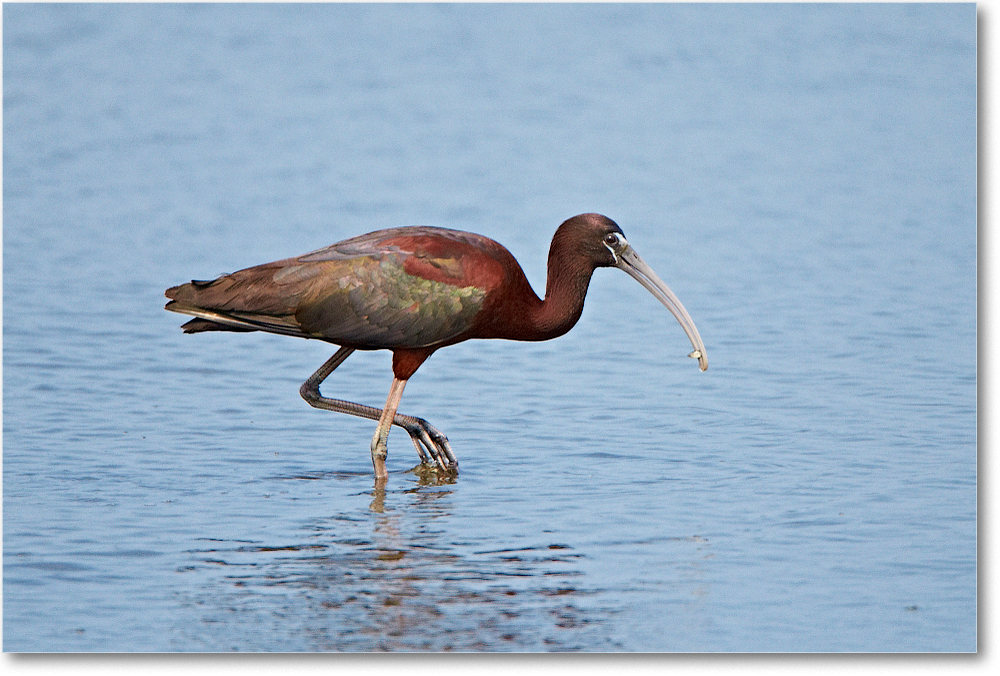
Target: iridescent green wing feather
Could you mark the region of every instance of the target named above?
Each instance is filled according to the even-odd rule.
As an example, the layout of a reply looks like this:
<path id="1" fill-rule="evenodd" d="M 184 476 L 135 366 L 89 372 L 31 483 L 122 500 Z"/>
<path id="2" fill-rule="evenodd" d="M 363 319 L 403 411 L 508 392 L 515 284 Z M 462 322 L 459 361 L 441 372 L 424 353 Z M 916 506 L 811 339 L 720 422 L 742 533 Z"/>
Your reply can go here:
<path id="1" fill-rule="evenodd" d="M 298 258 L 304 269 L 285 273 L 294 276 L 308 275 L 316 280 L 298 304 L 295 316 L 303 331 L 330 341 L 366 348 L 428 347 L 454 339 L 470 329 L 486 295 L 486 290 L 464 281 L 463 254 L 468 255 L 478 243 L 476 236 L 435 228 L 396 228 L 354 238 Z M 443 250 L 432 254 L 418 246 L 422 238 L 431 238 L 435 243 L 446 242 Z M 421 275 L 420 269 L 436 273 Z"/>
<path id="2" fill-rule="evenodd" d="M 475 286 L 458 286 L 409 274 L 405 271 L 401 254 L 378 257 L 366 256 L 345 260 L 314 264 L 319 272 L 314 293 L 306 293 L 295 312 L 296 320 L 304 332 L 329 341 L 361 348 L 427 347 L 450 340 L 469 330 L 474 317 L 481 307 L 485 292 Z"/>

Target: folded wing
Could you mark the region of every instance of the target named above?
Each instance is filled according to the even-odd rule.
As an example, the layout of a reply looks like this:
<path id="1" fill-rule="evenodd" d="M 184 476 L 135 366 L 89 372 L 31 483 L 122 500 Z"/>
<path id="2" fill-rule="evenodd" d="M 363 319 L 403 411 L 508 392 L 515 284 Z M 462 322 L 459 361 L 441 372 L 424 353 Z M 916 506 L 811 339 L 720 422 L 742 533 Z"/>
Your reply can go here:
<path id="1" fill-rule="evenodd" d="M 470 234 L 436 228 L 395 228 L 357 237 L 302 256 L 244 269 L 211 281 L 194 281 L 167 290 L 167 309 L 197 317 L 182 327 L 189 333 L 204 331 L 261 331 L 321 340 L 362 349 L 427 347 L 454 340 L 469 331 L 489 289 L 472 282 L 465 266 L 469 261 L 468 251 L 478 243 L 469 241 Z"/>

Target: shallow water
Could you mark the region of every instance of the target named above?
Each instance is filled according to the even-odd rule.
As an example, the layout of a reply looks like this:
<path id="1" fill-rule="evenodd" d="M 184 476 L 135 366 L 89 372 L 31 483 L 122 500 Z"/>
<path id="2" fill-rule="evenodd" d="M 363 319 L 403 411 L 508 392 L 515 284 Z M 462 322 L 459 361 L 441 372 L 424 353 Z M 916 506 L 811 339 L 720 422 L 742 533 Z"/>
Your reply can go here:
<path id="1" fill-rule="evenodd" d="M 329 651 L 386 650 L 553 651 L 970 651 L 976 649 L 976 18 L 974 5 L 247 6 L 4 5 L 4 651 Z M 455 483 L 428 484 L 409 472 L 417 457 L 399 429 L 391 435 L 388 489 L 374 491 L 368 449 L 373 423 L 311 409 L 296 389 L 332 352 L 331 346 L 267 335 L 182 335 L 179 316 L 162 311 L 166 286 L 308 251 L 378 227 L 426 223 L 481 232 L 507 244 L 541 291 L 548 240 L 560 221 L 580 211 L 606 212 L 685 303 L 707 344 L 711 367 L 700 374 L 674 318 L 625 274 L 597 271 L 581 323 L 565 337 L 539 345 L 479 341 L 434 354 L 408 385 L 400 411 L 425 417 L 448 434 L 462 465 Z M 324 394 L 381 405 L 390 384 L 389 354 L 358 353 L 324 383 Z"/>

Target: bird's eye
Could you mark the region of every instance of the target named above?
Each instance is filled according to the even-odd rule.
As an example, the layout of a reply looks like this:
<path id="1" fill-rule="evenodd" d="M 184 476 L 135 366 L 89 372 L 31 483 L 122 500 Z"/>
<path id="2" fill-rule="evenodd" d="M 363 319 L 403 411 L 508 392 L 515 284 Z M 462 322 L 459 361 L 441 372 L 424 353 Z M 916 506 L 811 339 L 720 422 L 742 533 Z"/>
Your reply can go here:
<path id="1" fill-rule="evenodd" d="M 604 241 L 606 245 L 611 246 L 616 246 L 620 245 L 621 241 L 620 236 L 616 233 L 610 233 L 605 236 Z"/>

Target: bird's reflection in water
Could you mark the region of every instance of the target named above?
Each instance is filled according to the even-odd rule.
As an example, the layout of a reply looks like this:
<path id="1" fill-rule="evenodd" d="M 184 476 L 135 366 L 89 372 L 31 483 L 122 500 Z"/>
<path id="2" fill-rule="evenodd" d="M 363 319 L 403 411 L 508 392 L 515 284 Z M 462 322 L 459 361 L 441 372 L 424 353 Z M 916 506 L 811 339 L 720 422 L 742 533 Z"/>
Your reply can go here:
<path id="1" fill-rule="evenodd" d="M 442 471 L 438 468 L 432 465 L 422 463 L 408 471 L 415 476 L 418 488 L 405 490 L 405 492 L 420 495 L 428 494 L 420 491 L 420 488 L 426 488 L 455 485 L 457 478 L 454 473 Z M 376 477 L 372 493 L 373 499 L 369 506 L 370 510 L 377 513 L 384 513 L 387 479 Z"/>
<path id="2" fill-rule="evenodd" d="M 532 546 L 500 550 L 486 532 L 474 541 L 453 542 L 446 525 L 456 506 L 449 482 L 418 475 L 406 490 L 387 490 L 384 484 L 373 489 L 369 511 L 320 517 L 289 534 L 296 544 L 225 543 L 192 553 L 209 572 L 222 566 L 223 576 L 210 575 L 196 604 L 202 612 L 202 626 L 182 628 L 185 634 L 196 633 L 207 649 L 270 651 L 491 651 L 616 650 L 602 625 L 616 610 L 598 607 L 598 590 L 586 587 L 579 565 L 584 556 L 566 545 L 541 540 Z"/>

